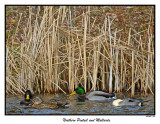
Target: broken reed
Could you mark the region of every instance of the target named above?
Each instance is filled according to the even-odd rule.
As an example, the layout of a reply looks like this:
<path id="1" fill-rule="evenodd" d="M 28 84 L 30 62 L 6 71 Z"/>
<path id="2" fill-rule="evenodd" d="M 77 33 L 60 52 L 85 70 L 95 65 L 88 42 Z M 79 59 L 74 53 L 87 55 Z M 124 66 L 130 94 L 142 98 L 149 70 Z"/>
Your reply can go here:
<path id="1" fill-rule="evenodd" d="M 23 39 L 19 45 L 14 45 L 16 32 L 12 41 L 12 47 L 6 45 L 6 93 L 15 95 L 23 93 L 28 89 L 35 93 L 49 93 L 56 92 L 71 93 L 80 83 L 84 87 L 86 91 L 99 90 L 105 90 L 111 92 L 131 91 L 131 96 L 134 97 L 135 89 L 143 92 L 147 95 L 148 91 L 154 95 L 154 39 L 150 27 L 147 29 L 137 33 L 134 29 L 130 28 L 128 32 L 128 41 L 122 41 L 121 38 L 116 36 L 122 32 L 116 28 L 117 29 L 111 30 L 115 17 L 109 16 L 105 16 L 104 22 L 101 26 L 96 23 L 96 18 L 91 18 L 91 10 L 89 5 L 85 12 L 78 16 L 77 17 L 76 12 L 73 15 L 73 8 L 76 10 L 76 7 L 71 7 L 62 6 L 58 7 L 46 6 L 44 9 L 43 15 L 39 23 L 39 17 L 40 7 L 37 8 L 36 18 L 33 23 L 33 18 L 31 15 L 33 12 L 33 7 L 29 7 L 29 16 L 27 25 L 24 30 Z M 94 29 L 96 34 L 92 34 Z M 143 32 L 144 36 L 140 35 Z"/>

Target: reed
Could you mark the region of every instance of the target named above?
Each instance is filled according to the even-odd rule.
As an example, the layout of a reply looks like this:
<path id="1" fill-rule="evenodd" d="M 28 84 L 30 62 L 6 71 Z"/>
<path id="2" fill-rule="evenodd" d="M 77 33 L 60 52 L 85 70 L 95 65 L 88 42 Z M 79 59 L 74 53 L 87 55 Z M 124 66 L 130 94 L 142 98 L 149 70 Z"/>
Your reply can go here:
<path id="1" fill-rule="evenodd" d="M 84 19 L 84 35 L 83 42 L 83 46 L 84 56 L 83 54 L 84 62 L 83 72 L 84 78 L 84 88 L 86 92 L 86 90 L 87 76 L 87 67 L 86 62 L 87 58 L 86 57 L 86 39 L 87 35 L 86 37 L 87 33 L 87 18 L 85 14 Z"/>
<path id="2" fill-rule="evenodd" d="M 111 93 L 114 92 L 123 92 L 121 91 L 131 92 L 131 96 L 134 97 L 135 90 L 142 91 L 146 96 L 149 92 L 154 95 L 154 47 L 153 20 L 150 19 L 150 23 L 147 23 L 147 29 L 136 30 L 132 26 L 123 30 L 124 27 L 116 27 L 117 22 L 114 20 L 118 19 L 118 15 L 104 11 L 108 6 L 100 7 L 100 10 L 94 8 L 94 6 L 83 7 L 77 6 L 44 6 L 42 10 L 40 6 L 38 6 L 35 11 L 33 6 L 30 6 L 28 10 L 28 17 L 27 22 L 23 31 L 23 36 L 20 42 L 17 36 L 21 21 L 22 21 L 22 13 L 19 18 L 15 33 L 11 35 L 12 41 L 8 38 L 6 42 L 6 94 L 12 94 L 16 95 L 24 93 L 28 89 L 35 93 L 58 93 L 56 92 L 71 93 L 80 83 L 86 91 L 97 90 L 105 90 Z M 150 18 L 155 18 L 152 13 Z M 102 15 L 101 19 L 96 15 Z M 100 12 L 106 12 L 104 14 Z M 125 38 L 123 35 L 125 32 Z"/>
<path id="3" fill-rule="evenodd" d="M 131 97 L 134 97 L 135 88 L 134 79 L 134 51 L 132 51 L 132 86 L 131 93 Z"/>

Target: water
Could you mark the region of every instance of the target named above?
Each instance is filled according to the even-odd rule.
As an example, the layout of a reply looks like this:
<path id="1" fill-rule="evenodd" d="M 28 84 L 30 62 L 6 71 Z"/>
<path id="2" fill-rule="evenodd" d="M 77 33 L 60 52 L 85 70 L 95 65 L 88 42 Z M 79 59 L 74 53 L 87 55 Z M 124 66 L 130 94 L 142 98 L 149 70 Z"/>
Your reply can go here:
<path id="1" fill-rule="evenodd" d="M 91 115 L 154 115 L 154 98 L 151 94 L 147 97 L 141 96 L 140 94 L 136 94 L 135 96 L 136 98 L 147 99 L 152 100 L 143 104 L 145 105 L 141 107 L 139 106 L 129 106 L 117 107 L 113 106 L 111 101 L 105 102 L 88 101 L 82 102 L 78 101 L 76 95 L 72 96 L 61 94 L 55 94 L 57 95 L 50 94 L 46 94 L 44 95 L 37 95 L 41 97 L 42 97 L 43 100 L 56 99 L 63 102 L 69 102 L 70 104 L 69 108 L 65 108 L 51 109 L 47 108 L 43 109 L 38 108 L 34 108 L 30 106 L 21 105 L 19 104 L 22 99 L 23 101 L 23 96 L 6 96 L 6 114 L 9 115 L 37 115 L 41 114 L 44 115 L 73 115 L 71 114 L 78 115 L 86 115 L 84 114 Z M 117 98 L 122 98 L 124 94 L 120 93 L 118 95 L 117 93 Z M 129 94 L 125 94 L 126 97 L 128 97 L 131 95 Z"/>

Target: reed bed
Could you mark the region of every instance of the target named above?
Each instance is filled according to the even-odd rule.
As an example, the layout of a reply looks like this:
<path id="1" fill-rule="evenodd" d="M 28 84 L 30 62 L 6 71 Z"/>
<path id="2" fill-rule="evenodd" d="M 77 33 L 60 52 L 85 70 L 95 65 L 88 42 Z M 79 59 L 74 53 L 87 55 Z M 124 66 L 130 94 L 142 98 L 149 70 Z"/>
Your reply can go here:
<path id="1" fill-rule="evenodd" d="M 35 93 L 53 93 L 62 92 L 66 94 L 72 92 L 80 83 L 86 91 L 101 90 L 112 92 L 130 92 L 133 98 L 136 91 L 140 91 L 146 95 L 150 93 L 154 95 L 154 46 L 155 45 L 153 27 L 154 20 L 152 15 L 150 15 L 151 20 L 149 21 L 147 29 L 137 31 L 131 27 L 126 31 L 125 37 L 122 36 L 124 29 L 114 25 L 114 20 L 116 20 L 118 15 L 106 12 L 100 22 L 99 20 L 100 16 L 93 16 L 93 13 L 98 13 L 98 11 L 93 8 L 95 6 L 83 6 L 82 13 L 79 9 L 79 6 L 44 6 L 42 10 L 40 6 L 29 6 L 28 16 L 26 25 L 23 29 L 23 35 L 20 41 L 16 39 L 17 31 L 12 35 L 11 40 L 6 38 L 6 94 L 12 94 L 16 95 L 24 93 L 28 89 Z M 18 23 L 17 25 L 17 30 L 20 28 Z M 20 16 L 18 22 L 22 21 Z"/>

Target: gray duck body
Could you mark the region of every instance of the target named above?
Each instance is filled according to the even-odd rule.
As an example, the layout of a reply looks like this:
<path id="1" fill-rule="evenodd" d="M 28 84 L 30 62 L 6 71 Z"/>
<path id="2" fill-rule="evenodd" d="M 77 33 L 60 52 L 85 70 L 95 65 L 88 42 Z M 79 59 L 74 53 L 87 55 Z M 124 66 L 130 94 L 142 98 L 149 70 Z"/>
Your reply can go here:
<path id="1" fill-rule="evenodd" d="M 116 98 L 115 94 L 108 93 L 103 91 L 91 91 L 93 92 L 88 92 L 88 93 L 83 95 L 79 95 L 78 99 L 80 100 L 84 100 L 99 101 L 105 101 L 112 100 L 116 99 Z"/>

